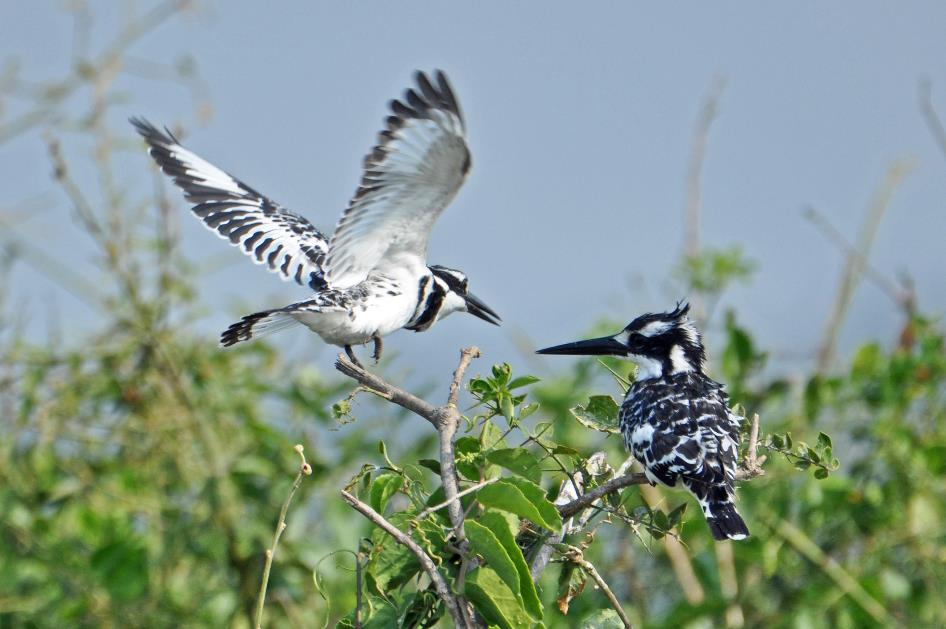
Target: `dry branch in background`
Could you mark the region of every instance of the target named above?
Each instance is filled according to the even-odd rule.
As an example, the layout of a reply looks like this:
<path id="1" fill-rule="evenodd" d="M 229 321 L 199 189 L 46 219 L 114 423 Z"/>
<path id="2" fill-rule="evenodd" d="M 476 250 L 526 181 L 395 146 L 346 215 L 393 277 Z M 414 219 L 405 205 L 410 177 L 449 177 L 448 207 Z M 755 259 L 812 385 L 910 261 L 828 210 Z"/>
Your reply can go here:
<path id="1" fill-rule="evenodd" d="M 834 305 L 828 318 L 818 353 L 817 371 L 822 374 L 829 368 L 834 358 L 838 336 L 854 293 L 865 271 L 865 266 L 883 217 L 887 210 L 894 194 L 914 166 L 912 160 L 898 160 L 890 166 L 867 211 L 854 250 L 857 254 L 848 256 L 845 263 Z"/>

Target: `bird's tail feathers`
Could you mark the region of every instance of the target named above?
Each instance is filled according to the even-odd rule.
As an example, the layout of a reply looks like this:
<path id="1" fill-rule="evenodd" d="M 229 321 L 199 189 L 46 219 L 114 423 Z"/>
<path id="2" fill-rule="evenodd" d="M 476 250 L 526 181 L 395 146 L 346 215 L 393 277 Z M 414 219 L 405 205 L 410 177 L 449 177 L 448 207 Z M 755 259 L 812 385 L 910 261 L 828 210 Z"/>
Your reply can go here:
<path id="1" fill-rule="evenodd" d="M 736 509 L 732 490 L 725 484 L 713 484 L 705 483 L 691 479 L 684 479 L 684 485 L 696 496 L 714 539 L 719 540 L 742 540 L 747 538 L 750 534 L 744 521 Z"/>
<path id="2" fill-rule="evenodd" d="M 238 322 L 231 325 L 221 334 L 220 343 L 223 347 L 228 347 L 237 343 L 273 333 L 287 328 L 299 322 L 284 309 L 276 309 L 246 315 Z"/>
<path id="3" fill-rule="evenodd" d="M 714 539 L 719 540 L 729 539 L 734 540 L 742 540 L 747 538 L 750 534 L 745 522 L 737 511 L 733 502 L 730 500 L 726 502 L 712 503 L 708 505 L 707 522 Z"/>

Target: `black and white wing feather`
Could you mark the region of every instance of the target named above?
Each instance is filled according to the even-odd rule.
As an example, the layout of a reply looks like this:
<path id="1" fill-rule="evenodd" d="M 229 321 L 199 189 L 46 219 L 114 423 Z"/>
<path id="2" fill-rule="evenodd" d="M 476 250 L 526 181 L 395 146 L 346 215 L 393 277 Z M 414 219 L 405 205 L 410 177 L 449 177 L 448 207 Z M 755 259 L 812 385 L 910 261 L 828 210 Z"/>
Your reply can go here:
<path id="1" fill-rule="evenodd" d="M 149 145 L 150 153 L 161 168 L 184 191 L 186 199 L 195 204 L 191 210 L 209 228 L 251 257 L 255 263 L 266 266 L 284 279 L 291 280 L 315 290 L 322 290 L 326 285 L 323 274 L 323 265 L 328 247 L 327 239 L 306 219 L 282 207 L 257 191 L 183 147 L 168 131 L 162 132 L 142 118 L 131 118 L 131 122 Z"/>
<path id="2" fill-rule="evenodd" d="M 471 159 L 465 138 L 465 125 L 459 105 L 445 74 L 437 70 L 432 80 L 420 71 L 414 76 L 418 87 L 406 90 L 403 100 L 392 100 L 386 129 L 380 132 L 377 146 L 365 158 L 361 183 L 338 225 L 330 244 L 325 264 L 325 277 L 330 286 L 338 288 L 350 287 L 364 280 L 370 271 L 386 260 L 395 262 L 399 254 L 415 255 L 425 264 L 428 238 L 434 222 L 457 193 L 470 169 Z"/>

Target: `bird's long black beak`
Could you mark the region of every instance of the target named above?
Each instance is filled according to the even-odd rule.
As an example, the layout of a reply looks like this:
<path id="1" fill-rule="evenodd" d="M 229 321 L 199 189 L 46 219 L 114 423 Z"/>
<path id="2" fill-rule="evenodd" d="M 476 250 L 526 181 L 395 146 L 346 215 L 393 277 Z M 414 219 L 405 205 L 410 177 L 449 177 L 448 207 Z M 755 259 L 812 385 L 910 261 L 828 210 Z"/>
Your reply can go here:
<path id="1" fill-rule="evenodd" d="M 611 336 L 597 338 L 568 343 L 537 350 L 536 354 L 563 355 L 612 355 L 627 356 L 627 351 L 626 346 Z"/>
<path id="2" fill-rule="evenodd" d="M 467 293 L 464 297 L 466 304 L 467 312 L 489 323 L 499 326 L 502 318 L 483 302 L 471 293 Z"/>

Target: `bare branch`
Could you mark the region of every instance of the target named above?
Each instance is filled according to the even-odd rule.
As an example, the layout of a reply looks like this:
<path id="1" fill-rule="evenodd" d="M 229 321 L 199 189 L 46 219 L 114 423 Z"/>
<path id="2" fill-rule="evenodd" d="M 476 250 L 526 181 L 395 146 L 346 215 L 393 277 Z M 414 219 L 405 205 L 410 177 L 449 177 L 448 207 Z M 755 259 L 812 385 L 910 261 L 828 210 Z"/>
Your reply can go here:
<path id="1" fill-rule="evenodd" d="M 646 476 L 641 473 L 630 473 L 613 479 L 583 494 L 574 500 L 566 504 L 559 507 L 559 513 L 564 518 L 572 516 L 607 495 L 621 490 L 629 486 L 648 483 Z"/>
<path id="2" fill-rule="evenodd" d="M 627 629 L 633 629 L 633 626 L 621 604 L 607 583 L 596 569 L 592 563 L 585 559 L 581 550 L 571 545 L 564 557 L 582 568 L 594 581 L 598 587 L 606 596 Z"/>
<path id="3" fill-rule="evenodd" d="M 381 378 L 352 363 L 347 357 L 340 353 L 337 358 L 335 368 L 345 375 L 357 381 L 363 386 L 376 392 L 383 397 L 425 419 L 438 429 L 438 409 L 429 403 L 397 387 L 388 383 Z"/>
<path id="4" fill-rule="evenodd" d="M 432 560 L 417 542 L 389 522 L 380 514 L 345 490 L 341 490 L 341 495 L 347 503 L 413 553 L 430 579 L 438 595 L 444 603 L 453 620 L 455 627 L 468 627 L 469 623 L 465 619 L 456 596 L 450 589 L 446 581 Z"/>
<path id="5" fill-rule="evenodd" d="M 889 206 L 895 192 L 904 178 L 913 168 L 912 162 L 907 160 L 898 160 L 890 166 L 883 181 L 874 196 L 861 227 L 856 248 L 857 256 L 848 256 L 833 307 L 827 321 L 818 354 L 817 371 L 822 374 L 830 365 L 834 357 L 837 339 L 855 290 L 864 272 L 864 262 L 869 259 L 870 252 L 884 214 Z"/>
<path id="6" fill-rule="evenodd" d="M 890 298 L 896 304 L 906 312 L 908 316 L 912 316 L 915 306 L 915 296 L 911 286 L 904 284 L 898 285 L 895 281 L 890 279 L 874 266 L 856 249 L 847 240 L 827 218 L 814 207 L 810 206 L 804 212 L 804 217 L 814 224 L 844 255 L 851 259 L 856 259 L 861 266 L 865 277 Z"/>
<path id="7" fill-rule="evenodd" d="M 559 513 L 564 519 L 571 516 L 607 495 L 613 493 L 630 486 L 648 483 L 647 477 L 642 473 L 629 473 L 611 480 L 582 495 L 573 501 L 559 507 Z M 763 470 L 759 468 L 758 470 L 738 469 L 734 478 L 738 481 L 747 480 L 763 474 Z"/>
<path id="8" fill-rule="evenodd" d="M 265 554 L 265 564 L 256 606 L 255 625 L 257 629 L 262 629 L 262 618 L 268 582 L 275 553 L 281 536 L 286 527 L 285 521 L 289 506 L 294 494 L 301 484 L 304 477 L 312 474 L 312 469 L 305 458 L 302 445 L 295 445 L 295 450 L 300 456 L 302 461 L 299 471 L 285 501 L 282 506 L 272 544 Z"/>
<path id="9" fill-rule="evenodd" d="M 461 350 L 461 358 L 458 366 L 454 373 L 453 380 L 451 383 L 448 397 L 447 404 L 457 406 L 461 382 L 464 374 L 472 359 L 480 357 L 481 353 L 477 347 L 472 346 Z"/>
<path id="10" fill-rule="evenodd" d="M 496 477 L 476 484 L 457 493 L 455 497 L 428 508 L 417 515 L 415 519 L 421 520 L 427 517 L 431 514 L 447 506 L 456 501 L 460 498 L 476 491 L 501 479 Z"/>
<path id="11" fill-rule="evenodd" d="M 936 144 L 942 153 L 946 156 L 946 130 L 933 105 L 931 85 L 929 79 L 924 79 L 919 82 L 918 91 L 919 107 Z"/>
<path id="12" fill-rule="evenodd" d="M 459 393 L 460 382 L 466 369 L 473 358 L 480 356 L 480 350 L 474 346 L 462 349 L 459 363 L 450 386 L 447 404 L 437 410 L 438 414 L 437 426 L 440 445 L 440 456 L 441 476 L 445 497 L 448 502 L 448 513 L 453 527 L 456 540 L 461 543 L 464 538 L 462 506 L 458 499 L 459 492 L 454 443 L 460 420 L 460 414 L 456 405 Z"/>
<path id="13" fill-rule="evenodd" d="M 702 201 L 702 176 L 709 133 L 718 111 L 718 104 L 726 83 L 724 77 L 718 75 L 713 78 L 697 121 L 692 140 L 690 159 L 688 167 L 684 233 L 684 251 L 687 256 L 697 256 L 700 251 L 700 217 Z M 696 318 L 702 318 L 703 314 L 702 296 L 694 293 L 689 299 Z"/>

